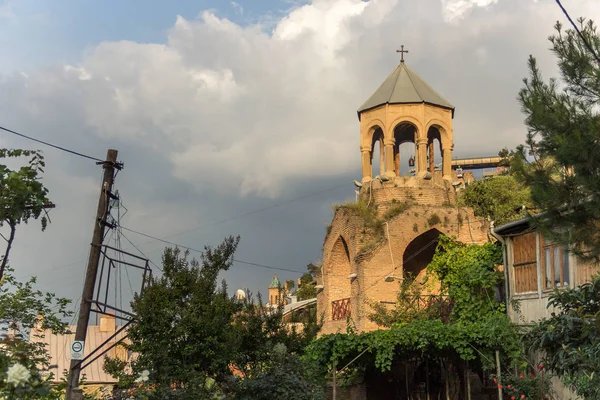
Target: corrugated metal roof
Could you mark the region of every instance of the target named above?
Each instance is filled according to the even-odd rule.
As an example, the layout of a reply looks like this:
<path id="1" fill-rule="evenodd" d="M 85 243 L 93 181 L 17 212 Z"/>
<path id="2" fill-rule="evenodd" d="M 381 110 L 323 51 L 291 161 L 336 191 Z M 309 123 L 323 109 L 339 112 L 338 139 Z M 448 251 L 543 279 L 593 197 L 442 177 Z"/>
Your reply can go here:
<path id="1" fill-rule="evenodd" d="M 454 106 L 437 92 L 403 62 L 401 62 L 399 66 L 392 72 L 375 92 L 358 110 L 359 116 L 361 112 L 386 104 L 397 104 L 426 103 L 450 109 L 454 112 Z"/>
<path id="2" fill-rule="evenodd" d="M 42 342 L 46 344 L 46 348 L 50 355 L 49 364 L 59 368 L 51 370 L 54 374 L 54 382 L 59 383 L 63 376 L 63 371 L 70 369 L 70 349 L 71 345 L 74 340 L 74 334 L 60 335 L 55 335 L 49 330 L 43 331 L 43 339 L 33 334 L 29 337 L 31 342 Z M 101 357 L 82 370 L 82 374 L 85 374 L 87 384 L 106 384 L 115 383 L 118 381 L 103 370 L 104 357 Z M 99 326 L 88 326 L 87 337 L 84 346 L 84 355 L 89 354 L 116 332 L 112 331 L 101 331 Z M 110 343 L 117 342 L 127 334 L 124 330 L 116 337 L 112 339 Z M 118 354 L 116 349 L 114 348 L 106 354 L 112 357 Z M 76 326 L 71 326 L 70 331 L 75 332 Z"/>

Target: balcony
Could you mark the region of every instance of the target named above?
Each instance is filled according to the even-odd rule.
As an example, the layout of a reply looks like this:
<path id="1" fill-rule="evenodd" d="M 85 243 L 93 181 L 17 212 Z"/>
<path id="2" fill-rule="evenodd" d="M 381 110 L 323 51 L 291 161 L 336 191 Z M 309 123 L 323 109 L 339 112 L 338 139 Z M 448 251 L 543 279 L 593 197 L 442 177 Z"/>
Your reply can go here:
<path id="1" fill-rule="evenodd" d="M 332 320 L 339 320 L 346 319 L 351 316 L 351 298 L 339 299 L 341 300 L 332 301 Z"/>

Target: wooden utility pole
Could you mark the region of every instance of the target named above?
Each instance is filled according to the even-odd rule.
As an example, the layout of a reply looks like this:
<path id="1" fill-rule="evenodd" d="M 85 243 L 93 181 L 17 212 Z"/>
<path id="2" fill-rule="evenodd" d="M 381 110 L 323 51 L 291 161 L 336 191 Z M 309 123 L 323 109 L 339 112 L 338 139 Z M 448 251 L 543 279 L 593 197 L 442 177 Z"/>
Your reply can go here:
<path id="1" fill-rule="evenodd" d="M 81 301 L 77 326 L 75 334 L 75 341 L 85 341 L 86 337 L 90 314 L 98 267 L 100 259 L 107 218 L 109 210 L 109 199 L 111 195 L 117 162 L 118 150 L 108 149 L 106 160 L 102 164 L 104 170 L 104 174 L 95 221 L 91 246 Z M 71 360 L 69 374 L 67 382 L 66 395 L 65 400 L 74 400 L 74 395 L 73 390 L 78 387 L 81 369 L 80 368 L 82 361 L 78 360 Z"/>

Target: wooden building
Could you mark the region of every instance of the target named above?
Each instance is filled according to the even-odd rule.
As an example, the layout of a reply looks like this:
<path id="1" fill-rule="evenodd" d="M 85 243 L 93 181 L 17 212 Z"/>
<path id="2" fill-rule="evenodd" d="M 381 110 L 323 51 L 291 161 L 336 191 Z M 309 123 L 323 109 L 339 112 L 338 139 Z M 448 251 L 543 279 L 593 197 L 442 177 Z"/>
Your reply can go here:
<path id="1" fill-rule="evenodd" d="M 554 242 L 533 227 L 528 218 L 497 227 L 494 231 L 501 239 L 504 245 L 504 263 L 506 274 L 506 293 L 508 301 L 508 313 L 514 323 L 525 326 L 533 324 L 543 318 L 548 318 L 554 310 L 548 307 L 548 297 L 556 289 L 574 288 L 591 281 L 592 276 L 600 272 L 600 264 L 593 262 L 584 261 L 569 251 L 566 246 Z M 555 378 L 553 385 L 557 399 L 575 399 L 576 397 Z"/>

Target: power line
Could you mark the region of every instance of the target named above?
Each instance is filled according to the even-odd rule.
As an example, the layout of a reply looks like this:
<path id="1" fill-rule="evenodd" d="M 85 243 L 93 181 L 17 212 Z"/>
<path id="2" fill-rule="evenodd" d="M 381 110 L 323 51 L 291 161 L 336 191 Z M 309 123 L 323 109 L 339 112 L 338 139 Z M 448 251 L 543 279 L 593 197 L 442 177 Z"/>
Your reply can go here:
<path id="1" fill-rule="evenodd" d="M 191 247 L 182 245 L 174 242 L 159 238 L 153 236 L 145 233 L 130 229 L 125 227 L 120 228 L 136 234 L 158 241 L 163 243 L 181 248 L 201 254 L 205 251 L 197 249 Z M 231 261 L 242 264 L 264 268 L 274 270 L 297 273 L 303 273 L 304 271 L 293 270 L 279 267 L 275 267 L 236 259 L 235 258 Z M 126 238 L 128 241 L 130 240 Z"/>
<path id="2" fill-rule="evenodd" d="M 153 239 L 153 241 L 157 240 L 167 244 L 175 245 L 192 251 L 199 252 L 199 250 L 193 249 L 167 241 L 165 239 L 199 230 L 231 221 L 248 216 L 260 213 L 268 210 L 276 208 L 301 200 L 349 186 L 347 184 L 343 184 L 326 189 L 318 192 L 314 192 L 306 195 L 288 200 L 266 207 L 244 213 L 225 219 L 208 223 L 200 226 L 166 236 L 161 239 L 135 231 L 125 227 L 120 226 L 120 228 Z M 81 260 L 47 270 L 43 272 L 46 272 L 68 267 L 74 265 L 85 262 L 85 260 Z M 277 269 L 276 267 L 262 266 L 261 267 L 273 269 Z M 281 269 L 281 270 L 293 272 L 300 272 L 291 270 Z M 138 247 L 134 246 L 141 254 L 143 254 Z M 142 245 L 152 243 L 151 241 L 142 244 Z M 156 264 L 152 262 L 153 265 L 160 269 Z M 144 257 L 148 258 L 145 254 Z"/>
<path id="3" fill-rule="evenodd" d="M 0 130 L 2 130 L 10 133 L 45 145 L 65 152 L 85 158 L 99 162 L 104 162 L 104 160 L 94 157 L 72 150 L 40 140 L 4 127 L 0 126 Z"/>
<path id="4" fill-rule="evenodd" d="M 217 221 L 212 222 L 202 225 L 183 231 L 166 236 L 163 239 L 171 238 L 177 236 L 221 224 L 233 221 L 234 220 L 252 215 L 276 208 L 301 200 L 339 189 L 344 187 L 348 187 L 348 184 L 343 184 L 326 189 L 318 192 L 314 192 L 309 194 L 284 201 L 262 208 L 251 211 L 237 215 L 232 217 Z M 123 227 L 123 229 L 128 229 Z"/>
<path id="5" fill-rule="evenodd" d="M 562 4 L 560 0 L 555 0 L 558 5 L 573 27 L 583 42 L 586 47 L 590 52 L 597 62 L 600 64 L 600 56 L 597 55 L 592 46 L 591 46 L 575 23 L 571 18 L 567 11 Z"/>

